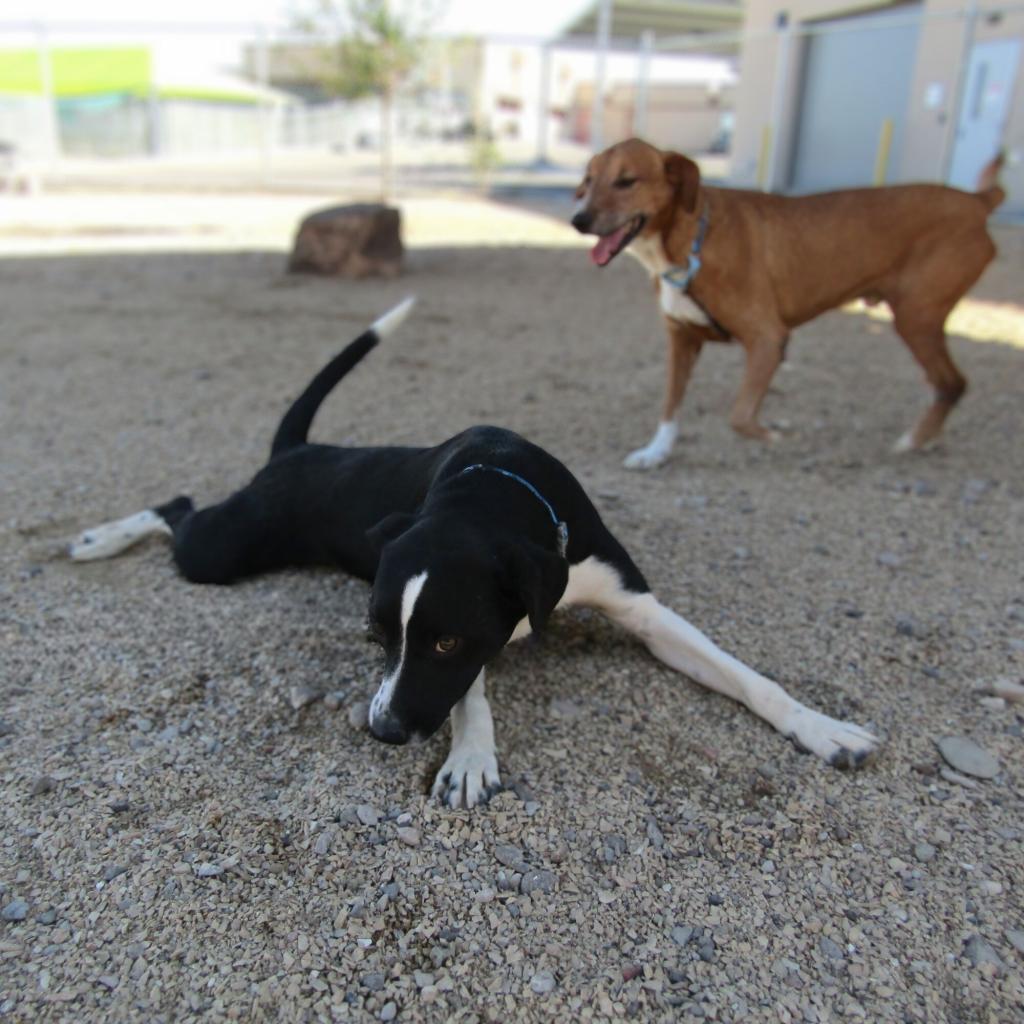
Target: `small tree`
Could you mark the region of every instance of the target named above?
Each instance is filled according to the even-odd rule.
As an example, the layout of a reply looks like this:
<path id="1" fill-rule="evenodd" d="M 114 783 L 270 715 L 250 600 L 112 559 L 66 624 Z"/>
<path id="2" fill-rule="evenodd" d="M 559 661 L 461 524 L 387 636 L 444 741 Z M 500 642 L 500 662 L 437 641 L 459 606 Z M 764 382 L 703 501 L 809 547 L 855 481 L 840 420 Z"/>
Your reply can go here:
<path id="1" fill-rule="evenodd" d="M 325 44 L 325 60 L 317 62 L 316 75 L 325 91 L 340 98 L 355 99 L 373 95 L 380 98 L 381 197 L 384 202 L 390 200 L 393 184 L 393 167 L 391 123 L 396 91 L 415 68 L 423 39 L 423 8 L 419 8 L 420 22 L 407 2 L 400 14 L 393 13 L 388 0 L 345 0 L 341 5 L 334 0 L 319 0 L 317 10 L 301 19 L 302 28 L 319 35 L 328 35 L 330 41 Z"/>

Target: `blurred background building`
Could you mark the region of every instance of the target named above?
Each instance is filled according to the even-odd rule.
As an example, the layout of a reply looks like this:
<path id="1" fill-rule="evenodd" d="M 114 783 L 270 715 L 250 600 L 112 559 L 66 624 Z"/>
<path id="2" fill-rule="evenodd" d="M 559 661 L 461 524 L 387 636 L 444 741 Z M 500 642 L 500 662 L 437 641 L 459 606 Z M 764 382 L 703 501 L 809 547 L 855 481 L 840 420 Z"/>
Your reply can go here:
<path id="1" fill-rule="evenodd" d="M 0 15 L 0 150 L 38 185 L 124 169 L 169 177 L 174 162 L 188 161 L 193 178 L 207 160 L 211 177 L 222 182 L 241 176 L 263 185 L 333 174 L 381 146 L 385 122 L 394 138 L 399 187 L 439 187 L 475 176 L 547 174 L 543 180 L 564 187 L 592 150 L 635 134 L 700 157 L 707 176 L 748 187 L 794 192 L 912 180 L 944 181 L 971 188 L 980 169 L 1001 147 L 1007 153 L 1008 210 L 1024 213 L 1024 76 L 1021 71 L 1024 5 L 938 0 L 900 4 L 833 0 L 557 0 L 510 13 L 454 0 L 425 19 L 414 66 L 398 88 L 386 123 L 378 96 L 345 97 L 332 87 L 333 38 L 301 19 L 297 6 L 265 0 L 250 19 L 221 20 L 228 5 L 175 22 L 169 13 L 118 21 L 84 16 L 81 7 L 57 0 L 19 10 L 12 0 Z"/>

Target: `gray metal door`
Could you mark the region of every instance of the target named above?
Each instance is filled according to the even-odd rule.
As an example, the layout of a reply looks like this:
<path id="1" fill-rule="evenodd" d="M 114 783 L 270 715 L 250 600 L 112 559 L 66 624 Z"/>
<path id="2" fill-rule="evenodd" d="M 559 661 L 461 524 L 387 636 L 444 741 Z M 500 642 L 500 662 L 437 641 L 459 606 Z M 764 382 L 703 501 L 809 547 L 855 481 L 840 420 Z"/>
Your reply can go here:
<path id="1" fill-rule="evenodd" d="M 795 192 L 808 192 L 872 184 L 883 123 L 889 118 L 893 124 L 890 167 L 894 165 L 900 153 L 919 36 L 919 5 L 908 5 L 889 12 L 816 23 L 806 41 L 798 128 L 788 186 Z"/>
<path id="2" fill-rule="evenodd" d="M 1011 38 L 975 43 L 972 49 L 961 104 L 954 150 L 948 184 L 971 191 L 975 190 L 981 170 L 999 151 L 1012 97 L 1021 47 L 1020 39 Z"/>

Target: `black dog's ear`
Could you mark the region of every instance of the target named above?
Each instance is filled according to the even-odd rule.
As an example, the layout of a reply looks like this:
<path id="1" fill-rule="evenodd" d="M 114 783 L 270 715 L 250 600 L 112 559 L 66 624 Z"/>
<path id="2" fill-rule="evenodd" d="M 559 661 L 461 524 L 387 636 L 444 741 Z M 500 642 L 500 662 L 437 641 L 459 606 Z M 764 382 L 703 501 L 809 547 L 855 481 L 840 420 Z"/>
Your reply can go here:
<path id="1" fill-rule="evenodd" d="M 388 515 L 366 532 L 367 540 L 374 550 L 379 554 L 387 544 L 408 530 L 414 521 L 416 516 L 405 513 L 396 512 Z"/>
<path id="2" fill-rule="evenodd" d="M 568 564 L 565 558 L 527 541 L 508 546 L 504 553 L 503 586 L 525 609 L 532 631 L 536 634 L 542 631 L 564 592 L 568 581 Z"/>
<path id="3" fill-rule="evenodd" d="M 698 193 L 700 182 L 700 171 L 698 165 L 693 161 L 681 154 L 667 151 L 664 155 L 664 165 L 666 178 L 676 191 L 683 207 L 688 212 L 693 213 L 696 209 Z"/>

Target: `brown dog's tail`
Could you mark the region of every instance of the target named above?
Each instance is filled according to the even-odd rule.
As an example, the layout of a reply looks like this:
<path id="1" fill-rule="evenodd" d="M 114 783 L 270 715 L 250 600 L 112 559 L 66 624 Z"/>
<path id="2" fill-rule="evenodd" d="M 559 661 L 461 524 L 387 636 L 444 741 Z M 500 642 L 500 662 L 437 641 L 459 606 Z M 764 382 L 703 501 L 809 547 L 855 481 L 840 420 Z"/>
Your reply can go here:
<path id="1" fill-rule="evenodd" d="M 1001 150 L 983 169 L 980 174 L 977 185 L 977 194 L 991 211 L 1000 205 L 1006 198 L 1005 190 L 998 184 L 998 178 L 1006 156 Z"/>

